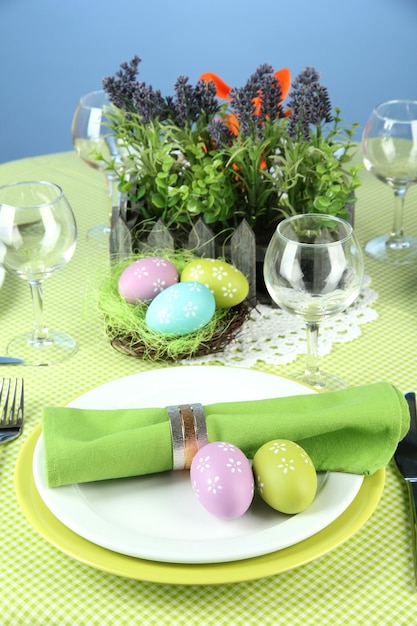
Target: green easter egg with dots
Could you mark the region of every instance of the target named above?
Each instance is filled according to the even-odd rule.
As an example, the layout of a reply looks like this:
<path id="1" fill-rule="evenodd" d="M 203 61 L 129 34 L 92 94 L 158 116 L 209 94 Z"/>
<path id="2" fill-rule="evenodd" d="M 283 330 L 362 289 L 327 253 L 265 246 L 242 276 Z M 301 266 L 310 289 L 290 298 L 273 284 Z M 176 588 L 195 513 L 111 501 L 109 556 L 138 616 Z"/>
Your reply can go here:
<path id="1" fill-rule="evenodd" d="M 288 514 L 297 514 L 304 510 L 313 502 L 317 488 L 317 476 L 315 468 L 307 452 L 297 444 L 291 441 L 282 439 L 277 439 L 266 443 L 257 451 L 253 459 L 253 466 L 256 488 L 262 499 L 270 506 L 277 511 Z"/>

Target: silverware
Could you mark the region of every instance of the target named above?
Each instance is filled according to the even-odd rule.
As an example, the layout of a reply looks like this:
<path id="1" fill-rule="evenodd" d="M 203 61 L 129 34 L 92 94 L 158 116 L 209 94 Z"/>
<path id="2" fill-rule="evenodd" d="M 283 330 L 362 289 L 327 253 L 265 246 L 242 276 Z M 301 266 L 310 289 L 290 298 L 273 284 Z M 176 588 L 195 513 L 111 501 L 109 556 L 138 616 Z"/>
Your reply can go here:
<path id="1" fill-rule="evenodd" d="M 405 395 L 409 408 L 410 414 L 410 428 L 406 436 L 399 443 L 394 456 L 395 461 L 400 472 L 407 483 L 410 508 L 410 518 L 412 526 L 412 537 L 414 560 L 414 570 L 417 583 L 417 422 L 416 397 L 414 392 L 410 392 Z"/>
<path id="2" fill-rule="evenodd" d="M 0 393 L 0 444 L 12 440 L 18 437 L 21 433 L 23 428 L 24 410 L 24 382 L 22 378 L 11 379 L 9 378 L 3 378 L 1 382 Z"/>
<path id="3" fill-rule="evenodd" d="M 0 365 L 3 364 L 22 364 L 25 362 L 21 359 L 12 357 L 8 357 L 0 356 Z"/>

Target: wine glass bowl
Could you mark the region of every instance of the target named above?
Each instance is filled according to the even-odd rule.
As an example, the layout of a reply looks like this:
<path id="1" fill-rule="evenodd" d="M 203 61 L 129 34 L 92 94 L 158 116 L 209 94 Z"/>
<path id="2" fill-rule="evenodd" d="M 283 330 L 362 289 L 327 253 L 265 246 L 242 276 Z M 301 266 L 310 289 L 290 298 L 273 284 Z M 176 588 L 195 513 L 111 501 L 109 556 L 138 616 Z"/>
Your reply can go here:
<path id="1" fill-rule="evenodd" d="M 390 234 L 386 236 L 379 236 L 369 241 L 365 246 L 365 252 L 376 260 L 390 264 L 409 264 L 417 261 L 417 239 L 404 235 L 403 224 L 403 217 L 406 192 L 410 186 L 417 183 L 417 101 L 411 100 L 391 100 L 377 105 L 365 127 L 362 139 L 362 149 L 364 165 L 376 178 L 390 186 L 394 191 L 395 204 L 393 226 Z"/>
<path id="2" fill-rule="evenodd" d="M 34 318 L 33 331 L 21 334 L 11 340 L 6 349 L 7 354 L 21 358 L 26 364 L 47 365 L 59 362 L 71 356 L 77 349 L 76 341 L 68 335 L 59 331 L 48 330 L 43 319 L 43 281 L 69 261 L 75 251 L 77 236 L 76 222 L 70 205 L 62 189 L 53 183 L 40 181 L 14 183 L 0 187 L 0 242 L 4 248 L 3 265 L 7 272 L 28 281 L 31 290 Z"/>
<path id="3" fill-rule="evenodd" d="M 105 174 L 108 184 L 112 208 L 117 201 L 117 186 L 115 174 L 112 170 L 108 169 L 108 163 L 112 160 L 121 167 L 121 157 L 115 136 L 109 125 L 106 110 L 111 104 L 104 89 L 87 93 L 81 97 L 74 113 L 71 129 L 72 139 L 75 150 L 87 165 Z M 110 221 L 109 222 L 93 226 L 87 233 L 88 238 L 100 247 L 109 247 Z"/>
<path id="4" fill-rule="evenodd" d="M 345 310 L 359 295 L 363 279 L 364 268 L 362 252 L 351 225 L 347 222 L 332 216 L 316 214 L 294 216 L 283 220 L 278 226 L 268 246 L 264 261 L 264 278 L 267 289 L 274 302 L 284 310 L 306 322 L 307 334 L 307 361 L 305 370 L 293 377 L 318 389 L 334 389 L 346 386 L 345 382 L 337 377 L 320 371 L 318 357 L 318 336 L 319 324 L 328 318 Z"/>

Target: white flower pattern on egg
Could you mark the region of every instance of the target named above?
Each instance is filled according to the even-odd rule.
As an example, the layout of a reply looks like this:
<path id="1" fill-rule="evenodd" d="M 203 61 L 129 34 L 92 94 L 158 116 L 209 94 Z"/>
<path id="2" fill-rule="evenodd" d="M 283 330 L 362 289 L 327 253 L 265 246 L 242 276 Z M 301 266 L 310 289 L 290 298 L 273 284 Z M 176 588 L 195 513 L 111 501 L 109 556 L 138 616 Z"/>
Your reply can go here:
<path id="1" fill-rule="evenodd" d="M 157 314 L 158 319 L 161 324 L 170 324 L 172 315 L 170 311 L 165 308 L 162 308 Z"/>
<path id="2" fill-rule="evenodd" d="M 172 302 L 179 298 L 179 291 L 176 289 L 171 289 L 168 293 L 164 294 L 168 302 Z"/>
<path id="3" fill-rule="evenodd" d="M 217 447 L 225 452 L 233 452 L 237 449 L 231 444 L 225 443 L 224 442 L 220 442 Z"/>
<path id="4" fill-rule="evenodd" d="M 195 306 L 192 301 L 188 301 L 187 304 L 182 307 L 183 310 L 186 318 L 187 317 L 196 316 L 199 308 L 196 304 Z"/>
<path id="5" fill-rule="evenodd" d="M 262 494 L 263 492 L 264 484 L 262 480 L 260 475 L 257 475 L 257 487 L 260 493 Z"/>
<path id="6" fill-rule="evenodd" d="M 166 281 L 165 280 L 157 279 L 157 280 L 153 282 L 153 284 L 154 290 L 153 288 L 154 293 L 158 293 L 162 292 L 165 288 L 166 284 Z"/>
<path id="7" fill-rule="evenodd" d="M 210 477 L 207 481 L 207 488 L 208 492 L 214 494 L 212 495 L 216 495 L 223 488 L 219 481 L 220 481 L 220 476 L 216 475 L 213 481 Z"/>
<path id="8" fill-rule="evenodd" d="M 312 465 L 312 462 L 310 458 L 303 452 L 302 453 L 301 451 L 300 456 L 304 461 L 304 463 L 311 465 Z"/>
<path id="9" fill-rule="evenodd" d="M 201 284 L 196 282 L 195 283 L 191 283 L 190 281 L 189 287 L 189 291 L 192 292 L 200 293 L 201 291 Z"/>
<path id="10" fill-rule="evenodd" d="M 242 472 L 242 468 L 241 467 L 242 463 L 239 461 L 237 461 L 233 458 L 229 458 L 229 463 L 226 464 L 226 467 L 230 468 L 230 471 L 233 473 L 238 472 L 236 473 L 240 473 Z"/>
<path id="11" fill-rule="evenodd" d="M 293 471 L 295 470 L 294 463 L 294 459 L 289 459 L 288 461 L 285 457 L 281 457 L 280 462 L 277 466 L 277 468 L 282 470 L 284 474 L 288 473 L 288 471 Z"/>
<path id="12" fill-rule="evenodd" d="M 167 261 L 164 259 L 160 257 L 154 257 L 153 259 L 152 257 L 152 262 L 158 267 L 167 267 L 168 265 Z"/>
<path id="13" fill-rule="evenodd" d="M 139 279 L 149 276 L 149 273 L 146 266 L 137 266 L 134 272 L 134 275 Z"/>
<path id="14" fill-rule="evenodd" d="M 237 289 L 229 282 L 226 286 L 222 286 L 222 294 L 227 298 L 233 298 L 236 293 L 237 293 Z"/>
<path id="15" fill-rule="evenodd" d="M 204 270 L 201 265 L 195 265 L 190 272 L 190 279 L 193 280 L 198 281 L 201 276 L 204 275 Z"/>
<path id="16" fill-rule="evenodd" d="M 286 442 L 274 442 L 269 449 L 273 454 L 277 454 L 281 452 L 287 452 Z M 300 458 L 307 464 L 312 465 L 312 461 L 308 456 L 298 444 L 292 443 L 300 452 Z M 287 463 L 285 458 L 281 458 L 281 460 L 284 464 Z M 294 460 L 290 460 L 289 463 L 294 463 Z M 284 466 L 280 465 L 277 467 L 281 468 Z M 295 468 L 290 468 L 293 469 Z"/>
<path id="17" fill-rule="evenodd" d="M 192 484 L 193 490 L 197 498 L 200 499 L 200 489 L 198 485 L 197 481 L 194 480 Z"/>
<path id="18" fill-rule="evenodd" d="M 218 266 L 216 266 L 212 268 L 212 277 L 220 281 L 225 277 L 226 277 L 228 273 L 222 265 Z"/>
<path id="19" fill-rule="evenodd" d="M 278 454 L 278 453 L 283 451 L 284 452 L 287 450 L 286 445 L 283 441 L 283 443 L 274 442 L 269 449 L 273 454 Z"/>
<path id="20" fill-rule="evenodd" d="M 201 473 L 210 468 L 210 464 L 207 462 L 210 461 L 210 456 L 208 455 L 204 457 L 199 457 L 197 466 L 197 470 Z"/>

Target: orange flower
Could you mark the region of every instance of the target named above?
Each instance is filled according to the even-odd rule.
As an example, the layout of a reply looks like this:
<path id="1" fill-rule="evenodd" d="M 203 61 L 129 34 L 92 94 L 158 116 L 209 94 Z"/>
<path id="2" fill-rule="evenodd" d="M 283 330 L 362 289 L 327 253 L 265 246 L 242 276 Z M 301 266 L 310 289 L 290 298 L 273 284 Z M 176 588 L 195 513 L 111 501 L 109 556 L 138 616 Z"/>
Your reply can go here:
<path id="1" fill-rule="evenodd" d="M 201 75 L 199 79 L 204 81 L 208 83 L 210 82 L 214 82 L 216 86 L 216 95 L 220 98 L 227 100 L 230 100 L 229 95 L 231 87 L 226 84 L 219 76 L 215 74 L 210 72 L 206 72 Z"/>
<path id="2" fill-rule="evenodd" d="M 282 96 L 282 102 L 288 95 L 290 90 L 291 84 L 291 74 L 289 68 L 283 68 L 276 71 L 274 74 L 276 78 L 280 83 Z"/>
<path id="3" fill-rule="evenodd" d="M 230 100 L 229 95 L 231 88 L 227 83 L 216 74 L 211 72 L 205 72 L 199 78 L 199 80 L 203 80 L 208 83 L 210 82 L 214 82 L 216 89 L 216 95 L 220 98 L 227 100 Z M 289 92 L 291 84 L 291 74 L 289 68 L 282 68 L 274 73 L 275 78 L 280 82 L 282 97 L 281 102 L 286 98 Z M 255 97 L 254 101 L 255 107 L 257 106 L 256 101 L 260 104 L 260 99 Z"/>
<path id="4" fill-rule="evenodd" d="M 217 74 L 210 72 L 205 72 L 198 78 L 208 83 L 210 82 L 214 82 L 216 89 L 216 95 L 220 98 L 230 101 L 231 99 L 229 95 L 232 88 L 222 79 Z M 291 84 L 291 74 L 289 68 L 282 68 L 274 73 L 275 78 L 279 81 L 281 89 L 281 102 L 286 98 L 290 90 Z M 227 116 L 227 124 L 231 132 L 235 135 L 237 135 L 239 131 L 239 123 L 235 114 L 232 113 Z M 260 115 L 261 109 L 261 96 L 255 96 L 253 100 L 256 115 Z"/>

